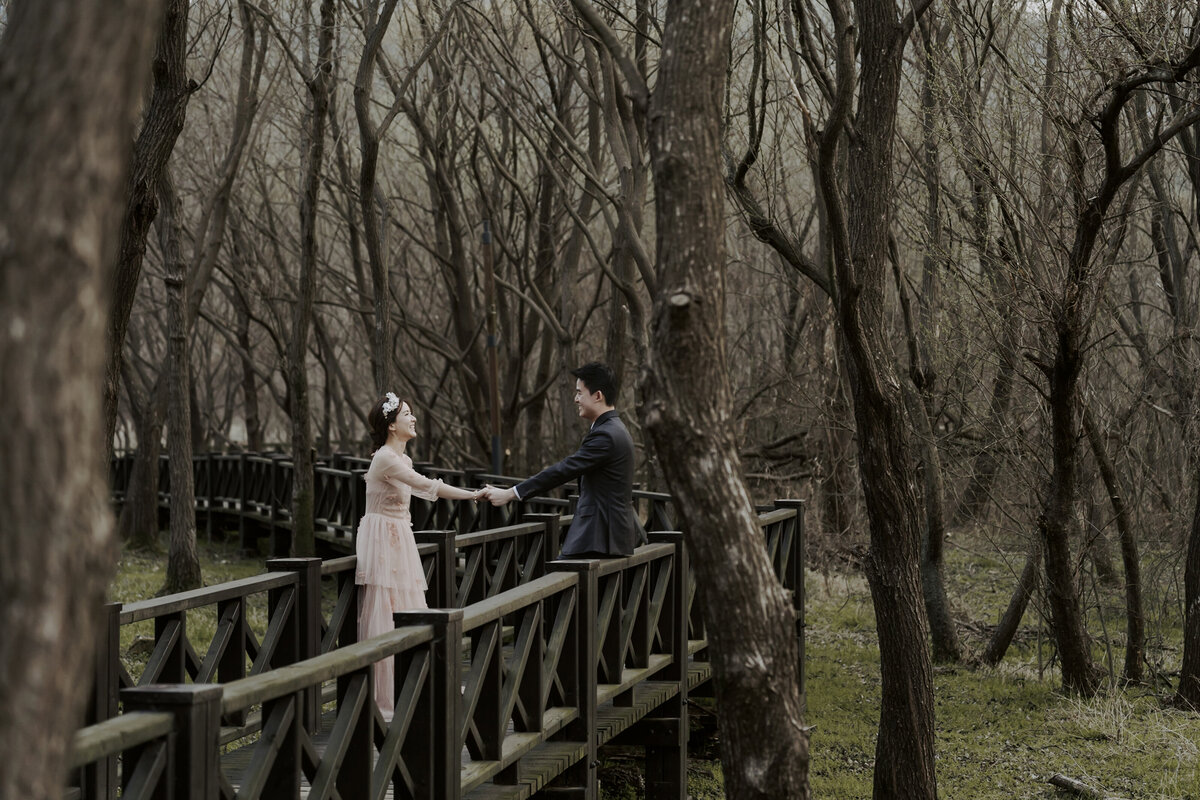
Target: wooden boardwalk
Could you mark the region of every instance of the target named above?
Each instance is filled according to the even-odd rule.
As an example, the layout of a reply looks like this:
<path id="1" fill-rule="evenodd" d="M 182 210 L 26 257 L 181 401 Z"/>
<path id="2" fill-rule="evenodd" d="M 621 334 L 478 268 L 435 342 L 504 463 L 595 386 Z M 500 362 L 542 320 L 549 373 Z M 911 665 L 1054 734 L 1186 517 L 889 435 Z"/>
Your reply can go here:
<path id="1" fill-rule="evenodd" d="M 505 761 L 520 763 L 515 783 L 506 785 L 482 782 L 478 775 L 493 768 L 491 764 L 473 762 L 466 747 L 461 751 L 460 787 L 461 797 L 467 800 L 524 800 L 533 796 L 586 755 L 586 744 L 570 742 L 540 742 L 533 734 L 520 735 L 509 723 L 506 735 Z M 645 681 L 633 687 L 631 702 L 626 706 L 616 706 L 612 699 L 597 707 L 596 747 L 608 744 L 680 693 L 678 685 L 672 682 Z M 255 753 L 252 747 L 238 747 L 220 756 L 221 768 L 233 789 L 240 790 Z M 319 731 L 312 737 L 314 761 L 319 762 L 326 754 L 337 718 L 333 710 L 322 713 Z M 691 662 L 688 671 L 687 688 L 689 693 L 711 678 L 711 666 L 706 662 Z M 556 711 L 548 712 L 544 724 L 547 731 L 560 730 L 565 723 L 568 715 Z M 311 797 L 311 784 L 302 772 L 300 798 L 306 800 Z M 600 686 L 599 693 L 613 696 L 619 687 Z M 384 797 L 390 800 L 396 797 L 394 785 L 389 783 Z M 386 723 L 380 717 L 375 723 L 382 729 Z"/>
<path id="2" fill-rule="evenodd" d="M 477 516 L 466 531 L 449 528 L 418 533 L 432 610 L 396 614 L 396 631 L 367 641 L 356 641 L 359 592 L 353 581 L 355 558 L 273 560 L 267 574 L 173 596 L 108 608 L 89 725 L 75 737 L 73 798 L 136 798 L 380 800 L 387 798 L 596 798 L 597 751 L 608 745 L 639 746 L 645 754 L 647 798 L 682 800 L 686 795 L 687 696 L 707 690 L 711 674 L 700 606 L 681 533 L 652 530 L 649 543 L 625 559 L 553 560 L 572 517 L 549 512 L 491 529 Z M 789 500 L 759 515 L 764 545 L 782 585 L 794 591 L 797 630 L 803 650 L 803 507 Z M 137 682 L 121 667 L 119 627 L 153 620 L 154 650 Z M 386 722 L 375 706 L 370 669 L 383 658 L 395 658 L 395 716 Z M 211 642 L 195 642 L 189 634 L 188 615 L 206 609 L 218 620 Z M 269 617 L 264 628 L 250 624 L 250 607 L 265 594 Z M 452 509 L 433 507 L 430 519 L 459 519 Z M 644 524 L 657 527 L 652 505 Z"/>

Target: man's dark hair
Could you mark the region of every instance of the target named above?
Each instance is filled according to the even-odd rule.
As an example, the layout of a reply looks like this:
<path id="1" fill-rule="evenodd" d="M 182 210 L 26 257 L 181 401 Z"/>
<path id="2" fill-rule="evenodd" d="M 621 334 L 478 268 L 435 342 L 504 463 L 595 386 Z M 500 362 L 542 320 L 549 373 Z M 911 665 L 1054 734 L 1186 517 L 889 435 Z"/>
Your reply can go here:
<path id="1" fill-rule="evenodd" d="M 601 392 L 605 402 L 609 406 L 615 406 L 619 388 L 616 377 L 612 369 L 600 362 L 590 362 L 571 371 L 572 375 L 581 381 L 590 393 Z"/>

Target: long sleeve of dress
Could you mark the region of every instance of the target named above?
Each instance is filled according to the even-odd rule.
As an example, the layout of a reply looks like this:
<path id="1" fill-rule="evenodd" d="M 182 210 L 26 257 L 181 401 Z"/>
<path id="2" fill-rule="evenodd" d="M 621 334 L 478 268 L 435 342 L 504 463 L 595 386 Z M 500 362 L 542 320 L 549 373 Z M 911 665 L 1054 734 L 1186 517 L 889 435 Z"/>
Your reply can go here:
<path id="1" fill-rule="evenodd" d="M 412 494 L 423 499 L 432 501 L 438 499 L 438 492 L 443 483 L 440 479 L 431 479 L 421 474 L 414 469 L 408 456 L 395 454 L 387 450 L 388 457 L 382 460 L 380 466 L 382 470 L 381 479 L 395 488 L 399 489 L 403 486 L 409 489 Z"/>

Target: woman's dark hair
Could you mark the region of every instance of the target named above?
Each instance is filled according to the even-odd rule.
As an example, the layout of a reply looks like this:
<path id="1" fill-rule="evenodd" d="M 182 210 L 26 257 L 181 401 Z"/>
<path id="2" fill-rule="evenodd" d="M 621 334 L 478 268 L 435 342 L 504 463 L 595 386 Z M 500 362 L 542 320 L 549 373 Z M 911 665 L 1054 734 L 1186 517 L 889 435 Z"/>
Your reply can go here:
<path id="1" fill-rule="evenodd" d="M 618 392 L 617 379 L 612 369 L 605 364 L 598 362 L 590 362 L 571 371 L 572 375 L 581 381 L 590 393 L 601 392 L 605 402 L 608 406 L 615 406 Z"/>
<path id="2" fill-rule="evenodd" d="M 386 444 L 389 432 L 388 427 L 396 418 L 404 402 L 399 403 L 386 415 L 383 410 L 383 405 L 389 401 L 387 396 L 379 397 L 368 415 L 367 420 L 371 438 L 373 451 L 377 450 Z"/>

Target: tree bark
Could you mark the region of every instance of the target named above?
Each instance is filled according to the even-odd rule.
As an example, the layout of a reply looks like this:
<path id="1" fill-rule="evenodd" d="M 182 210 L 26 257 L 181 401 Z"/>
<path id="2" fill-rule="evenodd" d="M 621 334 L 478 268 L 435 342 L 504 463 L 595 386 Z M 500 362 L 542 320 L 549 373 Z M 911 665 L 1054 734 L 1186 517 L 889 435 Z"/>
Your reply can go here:
<path id="1" fill-rule="evenodd" d="M 1025 563 L 1010 601 L 993 634 L 984 653 L 983 661 L 990 666 L 996 666 L 1002 660 L 1014 637 L 1030 601 L 1040 582 L 1041 575 L 1042 547 L 1040 539 L 1035 539 L 1031 544 Z"/>
<path id="2" fill-rule="evenodd" d="M 384 0 L 381 9 L 377 0 L 365 6 L 364 31 L 366 42 L 356 75 L 353 94 L 355 111 L 360 137 L 361 156 L 359 198 L 363 227 L 363 240 L 368 256 L 374 313 L 371 339 L 372 361 L 377 394 L 391 390 L 391 380 L 389 284 L 376 203 L 386 202 L 377 190 L 377 172 L 380 144 L 380 133 L 372 120 L 369 107 L 376 59 L 398 0 Z"/>
<path id="3" fill-rule="evenodd" d="M 104 380 L 108 280 L 116 250 L 135 104 L 148 67 L 161 7 L 150 0 L 42 0 L 8 3 L 0 60 L 0 320 L 0 369 L 5 385 L 0 401 L 6 423 L 0 429 L 0 598 L 0 704 L 1 796 L 47 800 L 60 797 L 68 742 L 80 721 L 91 668 L 97 610 L 115 563 L 107 476 L 104 409 L 97 388 Z"/>
<path id="4" fill-rule="evenodd" d="M 1194 473 L 1194 514 L 1189 538 L 1185 565 L 1184 626 L 1184 644 L 1180 680 L 1175 699 L 1178 706 L 1200 712 L 1200 468 Z"/>
<path id="5" fill-rule="evenodd" d="M 129 404 L 135 427 L 138 447 L 134 454 L 129 482 L 117 526 L 118 535 L 132 550 L 158 551 L 159 519 L 158 499 L 160 471 L 161 435 L 166 406 L 154 387 L 147 391 L 126 361 L 122 366 L 123 378 L 129 398 Z"/>
<path id="6" fill-rule="evenodd" d="M 946 531 L 943 470 L 935 428 L 935 412 L 938 387 L 938 372 L 930 346 L 939 337 L 940 275 L 944 251 L 940 207 L 941 167 L 937 126 L 938 107 L 934 92 L 939 49 L 949 31 L 939 33 L 934 12 L 930 10 L 921 18 L 922 112 L 922 150 L 927 198 L 925 219 L 926 239 L 918 322 L 914 330 L 910 324 L 910 375 L 919 397 L 910 409 L 920 441 L 924 504 L 926 521 L 921 550 L 921 576 L 926 612 L 929 619 L 934 662 L 957 663 L 962 659 L 962 649 L 949 608 L 944 579 L 944 546 Z M 903 299 L 905 287 L 901 284 L 898 288 Z"/>
<path id="7" fill-rule="evenodd" d="M 874 798 L 935 798 L 933 679 L 920 574 L 922 523 L 916 489 L 911 479 L 912 445 L 893 354 L 887 343 L 885 297 L 889 227 L 894 193 L 892 151 L 894 141 L 903 50 L 920 5 L 902 21 L 893 1 L 857 0 L 853 20 L 846 2 L 829 0 L 837 50 L 836 94 L 827 127 L 820 133 L 818 187 L 828 218 L 835 273 L 839 340 L 853 400 L 858 437 L 858 458 L 872 538 L 865 568 L 873 599 L 881 661 L 882 697 L 874 779 Z M 837 155 L 839 142 L 847 124 L 857 85 L 858 102 L 849 152 L 848 188 L 843 198 Z M 861 56 L 861 80 L 855 80 L 856 50 Z"/>
<path id="8" fill-rule="evenodd" d="M 168 386 L 168 417 L 167 432 L 171 497 L 169 505 L 170 527 L 166 576 L 160 595 L 198 588 L 203 584 L 196 544 L 196 516 L 190 416 L 191 363 L 189 346 L 187 265 L 183 256 L 180 201 L 174 188 L 171 170 L 167 166 L 160 175 L 158 189 L 160 212 L 158 225 L 166 277 L 168 309 L 168 341 L 166 370 Z"/>
<path id="9" fill-rule="evenodd" d="M 1085 406 L 1083 414 L 1084 427 L 1114 512 L 1120 541 L 1125 580 L 1127 637 L 1125 654 L 1124 675 L 1126 681 L 1135 682 L 1142 680 L 1145 640 L 1145 619 L 1142 601 L 1142 586 L 1137 538 L 1115 467 L 1105 448 L 1102 436 L 1092 416 L 1090 409 Z"/>
<path id="10" fill-rule="evenodd" d="M 108 323 L 108 358 L 104 384 L 105 418 L 105 448 L 111 451 L 117 416 L 120 380 L 125 338 L 141 272 L 149 230 L 158 212 L 157 187 L 159 176 L 165 168 L 183 126 L 190 93 L 185 68 L 189 3 L 184 0 L 158 0 L 165 9 L 153 62 L 153 90 L 146 109 L 143 126 L 135 143 L 120 237 L 120 247 L 112 287 L 112 308 Z"/>
<path id="11" fill-rule="evenodd" d="M 724 201 L 720 171 L 721 122 L 734 2 L 691 0 L 668 4 L 658 82 L 649 114 L 652 167 L 656 190 L 658 292 L 654 305 L 650 360 L 643 381 L 643 416 L 686 533 L 698 582 L 713 601 L 705 609 L 713 658 L 727 796 L 742 799 L 808 798 L 808 742 L 799 695 L 798 654 L 793 612 L 767 561 L 744 482 L 729 419 L 731 403 L 725 352 L 724 313 Z"/>
<path id="12" fill-rule="evenodd" d="M 301 264 L 288 351 L 287 368 L 293 461 L 292 534 L 290 552 L 274 552 L 275 557 L 291 555 L 311 556 L 315 551 L 314 528 L 315 466 L 308 381 L 307 362 L 311 324 L 316 292 L 317 254 L 316 241 L 317 211 L 332 74 L 332 55 L 336 16 L 336 0 L 322 0 L 320 8 L 320 24 L 317 59 L 314 73 L 306 79 L 311 102 L 304 151 L 303 184 L 300 199 L 300 226 Z"/>

